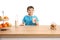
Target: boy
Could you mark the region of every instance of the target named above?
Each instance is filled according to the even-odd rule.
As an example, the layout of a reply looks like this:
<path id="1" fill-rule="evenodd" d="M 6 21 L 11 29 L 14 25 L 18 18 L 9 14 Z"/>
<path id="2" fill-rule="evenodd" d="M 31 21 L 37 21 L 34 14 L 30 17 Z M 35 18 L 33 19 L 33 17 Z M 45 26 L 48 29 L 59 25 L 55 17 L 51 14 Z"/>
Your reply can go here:
<path id="1" fill-rule="evenodd" d="M 33 15 L 34 9 L 34 7 L 32 6 L 28 6 L 27 9 L 28 16 L 27 14 L 23 19 L 23 21 L 21 25 L 23 26 L 24 25 L 31 25 L 29 26 L 34 25 L 36 25 L 34 26 L 39 25 L 38 20 L 38 18 L 37 17 Z"/>

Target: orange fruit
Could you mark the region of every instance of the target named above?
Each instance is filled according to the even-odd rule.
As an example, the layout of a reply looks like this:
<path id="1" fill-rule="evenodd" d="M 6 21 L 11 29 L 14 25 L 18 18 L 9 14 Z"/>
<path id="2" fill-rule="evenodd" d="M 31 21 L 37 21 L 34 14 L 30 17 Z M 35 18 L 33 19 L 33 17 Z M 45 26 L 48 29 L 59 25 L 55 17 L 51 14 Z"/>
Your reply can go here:
<path id="1" fill-rule="evenodd" d="M 5 24 L 7 24 L 7 27 L 11 27 L 12 25 L 10 23 L 6 22 Z"/>
<path id="2" fill-rule="evenodd" d="M 4 23 L 8 26 L 9 26 L 9 23 L 8 22 Z"/>
<path id="3" fill-rule="evenodd" d="M 4 27 L 3 22 L 2 25 L 1 23 L 2 27 Z"/>
<path id="4" fill-rule="evenodd" d="M 4 24 L 4 27 L 7 27 L 7 24 Z"/>
<path id="5" fill-rule="evenodd" d="M 1 27 L 7 27 L 7 24 L 3 24 L 4 23 L 0 24 L 3 26 Z"/>
<path id="6" fill-rule="evenodd" d="M 2 28 L 2 25 L 0 23 L 0 28 Z"/>

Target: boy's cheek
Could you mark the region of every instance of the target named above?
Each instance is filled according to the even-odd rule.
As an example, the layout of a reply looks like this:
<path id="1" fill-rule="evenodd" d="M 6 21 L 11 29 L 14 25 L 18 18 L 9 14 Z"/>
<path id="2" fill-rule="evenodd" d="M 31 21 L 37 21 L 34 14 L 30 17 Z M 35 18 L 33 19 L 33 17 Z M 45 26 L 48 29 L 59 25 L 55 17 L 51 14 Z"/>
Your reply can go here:
<path id="1" fill-rule="evenodd" d="M 33 13 L 33 11 L 26 11 L 29 13 Z"/>

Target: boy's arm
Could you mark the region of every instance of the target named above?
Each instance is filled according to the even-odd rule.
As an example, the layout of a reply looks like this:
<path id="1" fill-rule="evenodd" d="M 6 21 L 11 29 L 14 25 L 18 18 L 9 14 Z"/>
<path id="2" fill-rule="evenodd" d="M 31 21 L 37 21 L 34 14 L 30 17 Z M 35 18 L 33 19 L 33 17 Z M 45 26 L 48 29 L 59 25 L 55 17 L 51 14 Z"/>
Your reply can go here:
<path id="1" fill-rule="evenodd" d="M 39 24 L 40 23 L 36 22 L 36 26 L 39 26 Z"/>

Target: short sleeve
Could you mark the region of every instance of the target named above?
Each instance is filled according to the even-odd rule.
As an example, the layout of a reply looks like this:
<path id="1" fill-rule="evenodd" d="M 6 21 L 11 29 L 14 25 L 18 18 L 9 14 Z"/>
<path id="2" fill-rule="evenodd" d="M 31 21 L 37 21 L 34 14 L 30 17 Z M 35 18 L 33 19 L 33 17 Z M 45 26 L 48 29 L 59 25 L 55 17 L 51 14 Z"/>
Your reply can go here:
<path id="1" fill-rule="evenodd" d="M 36 21 L 39 22 L 39 20 L 36 16 Z"/>
<path id="2" fill-rule="evenodd" d="M 25 16 L 22 21 L 24 24 L 25 22 Z"/>

